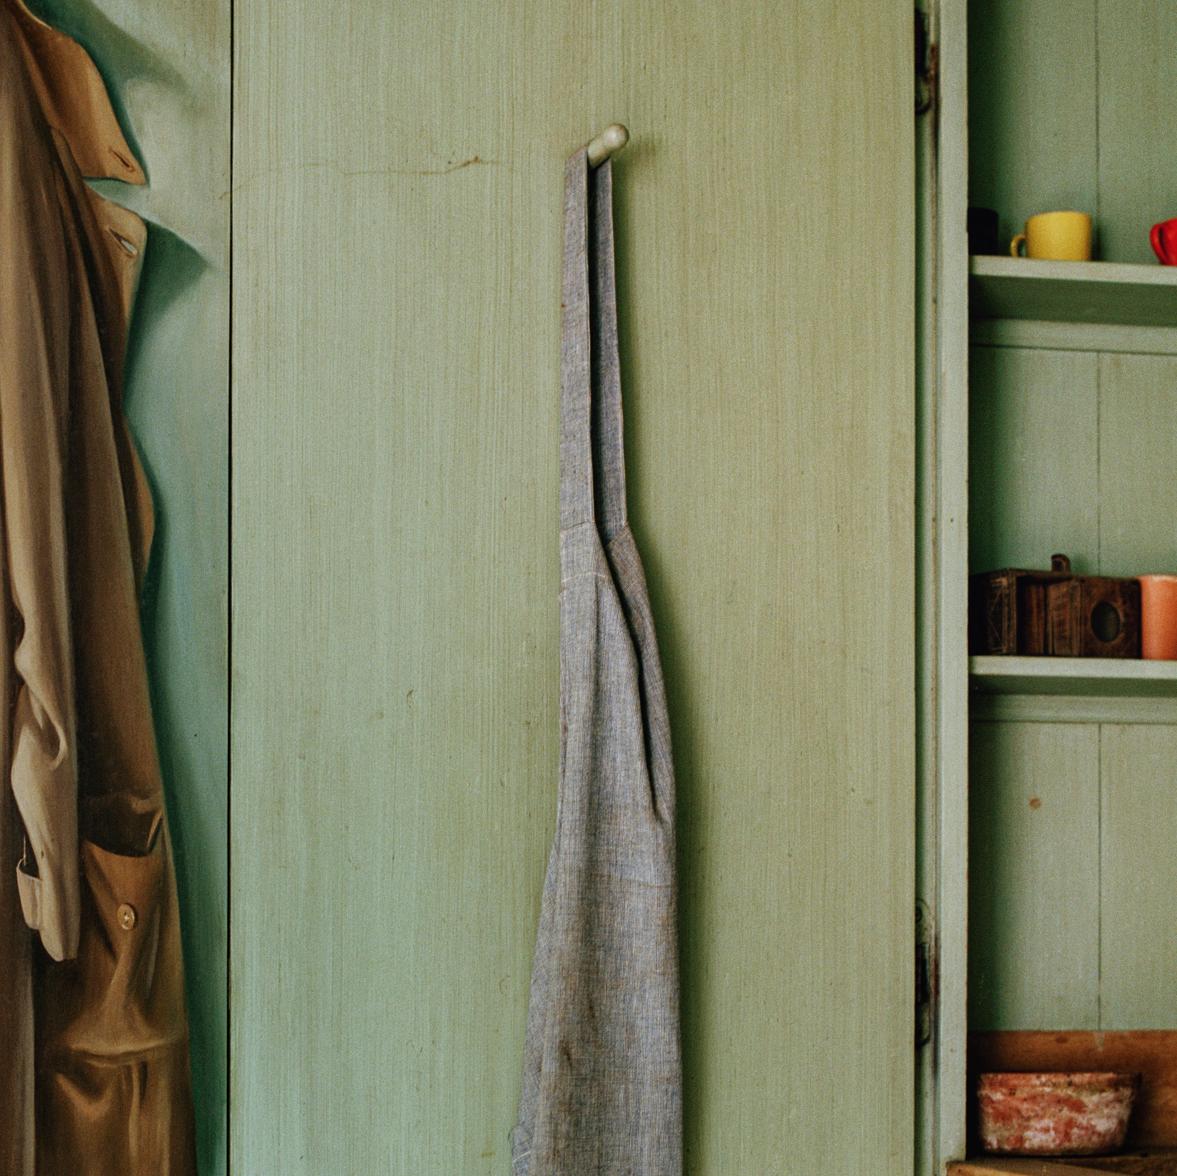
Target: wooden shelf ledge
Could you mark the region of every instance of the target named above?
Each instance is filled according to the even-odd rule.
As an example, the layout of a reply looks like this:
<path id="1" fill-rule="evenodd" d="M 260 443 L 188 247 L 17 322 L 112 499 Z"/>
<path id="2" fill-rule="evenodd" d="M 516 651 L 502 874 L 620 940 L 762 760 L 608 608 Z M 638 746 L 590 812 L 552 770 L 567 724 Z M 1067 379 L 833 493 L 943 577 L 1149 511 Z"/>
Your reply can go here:
<path id="1" fill-rule="evenodd" d="M 1083 1159 L 1069 1160 L 1057 1159 L 1043 1160 L 989 1157 L 949 1164 L 947 1170 L 950 1176 L 1107 1176 L 1106 1169 L 1094 1169 L 1083 1165 Z"/>
<path id="2" fill-rule="evenodd" d="M 971 684 L 976 691 L 990 694 L 1090 696 L 1121 698 L 1177 698 L 1177 661 L 1121 659 L 999 656 L 973 656 L 969 663 Z"/>
<path id="3" fill-rule="evenodd" d="M 1110 1173 L 1120 1173 L 1124 1176 L 1177 1176 L 1177 1152 L 1166 1151 L 1148 1154 L 1136 1153 L 1107 1157 L 1087 1157 L 1048 1159 L 1005 1158 L 989 1157 L 948 1164 L 947 1169 L 948 1176 L 1106 1176 Z"/>
<path id="4" fill-rule="evenodd" d="M 970 259 L 971 289 L 970 312 L 976 318 L 1177 327 L 1177 267 L 1097 262 L 1061 262 L 977 255 Z"/>

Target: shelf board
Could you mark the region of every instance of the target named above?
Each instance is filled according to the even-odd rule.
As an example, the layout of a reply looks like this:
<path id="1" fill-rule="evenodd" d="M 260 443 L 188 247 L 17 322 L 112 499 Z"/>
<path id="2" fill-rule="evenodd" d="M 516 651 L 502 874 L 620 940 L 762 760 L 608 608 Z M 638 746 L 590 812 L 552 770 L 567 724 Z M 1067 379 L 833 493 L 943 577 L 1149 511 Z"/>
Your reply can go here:
<path id="1" fill-rule="evenodd" d="M 1097 262 L 1062 262 L 979 255 L 970 259 L 972 315 L 979 318 L 1177 327 L 1177 267 Z"/>
<path id="2" fill-rule="evenodd" d="M 1148 1154 L 1140 1153 L 1110 1157 L 1080 1157 L 1049 1159 L 1027 1159 L 987 1157 L 949 1164 L 947 1170 L 950 1176 L 1108 1176 L 1108 1173 L 1141 1174 L 1145 1176 L 1169 1176 L 1177 1172 L 1177 1152 L 1165 1151 Z"/>
<path id="3" fill-rule="evenodd" d="M 1124 659 L 998 656 L 975 656 L 970 659 L 970 680 L 975 690 L 992 694 L 1093 696 L 1107 697 L 1177 698 L 1177 661 Z"/>

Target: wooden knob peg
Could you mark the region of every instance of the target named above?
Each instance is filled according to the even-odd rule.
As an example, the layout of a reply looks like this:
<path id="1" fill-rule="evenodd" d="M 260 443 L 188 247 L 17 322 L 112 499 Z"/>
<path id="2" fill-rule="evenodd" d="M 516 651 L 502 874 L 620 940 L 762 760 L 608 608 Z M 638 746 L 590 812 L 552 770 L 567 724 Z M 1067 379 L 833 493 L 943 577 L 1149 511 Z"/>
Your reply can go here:
<path id="1" fill-rule="evenodd" d="M 587 147 L 587 155 L 589 166 L 597 167 L 623 148 L 629 141 L 629 132 L 625 126 L 617 122 L 606 127 L 600 134 L 590 141 Z"/>

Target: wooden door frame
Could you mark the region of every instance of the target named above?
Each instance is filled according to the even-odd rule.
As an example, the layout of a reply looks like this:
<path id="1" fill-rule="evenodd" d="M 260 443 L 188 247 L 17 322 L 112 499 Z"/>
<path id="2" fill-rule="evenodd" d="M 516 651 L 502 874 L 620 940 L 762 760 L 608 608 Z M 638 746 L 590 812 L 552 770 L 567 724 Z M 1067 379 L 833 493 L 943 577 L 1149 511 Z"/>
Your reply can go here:
<path id="1" fill-rule="evenodd" d="M 932 917 L 932 1036 L 917 1057 L 916 1169 L 918 1176 L 938 1175 L 949 1161 L 964 1158 L 966 1142 L 967 1058 L 968 653 L 967 648 L 968 494 L 968 256 L 966 225 L 968 178 L 967 109 L 967 0 L 926 0 L 935 74 L 933 104 L 917 130 L 919 204 L 917 393 L 919 417 L 918 578 L 919 787 L 917 896 Z"/>

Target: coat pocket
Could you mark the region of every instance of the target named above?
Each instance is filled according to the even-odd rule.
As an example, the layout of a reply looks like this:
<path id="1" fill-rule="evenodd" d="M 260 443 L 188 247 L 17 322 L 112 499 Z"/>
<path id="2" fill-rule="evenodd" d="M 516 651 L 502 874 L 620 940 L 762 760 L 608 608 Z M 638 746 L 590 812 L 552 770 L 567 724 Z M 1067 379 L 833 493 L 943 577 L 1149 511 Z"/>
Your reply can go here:
<path id="1" fill-rule="evenodd" d="M 47 1060 L 64 1053 L 112 1063 L 146 1057 L 176 1045 L 186 1037 L 182 966 L 175 896 L 168 857 L 168 840 L 161 812 L 151 827 L 146 850 L 140 854 L 116 853 L 88 839 L 81 843 L 82 885 L 82 927 L 76 959 L 45 965 L 41 994 L 42 1056 Z"/>
<path id="2" fill-rule="evenodd" d="M 60 963 L 43 956 L 38 997 L 37 1170 L 45 1173 L 86 1172 L 90 1176 L 195 1176 L 196 1168 L 178 915 L 167 832 L 161 811 L 149 822 L 144 853 L 116 852 L 89 839 L 81 842 L 82 920 L 78 955 Z"/>

